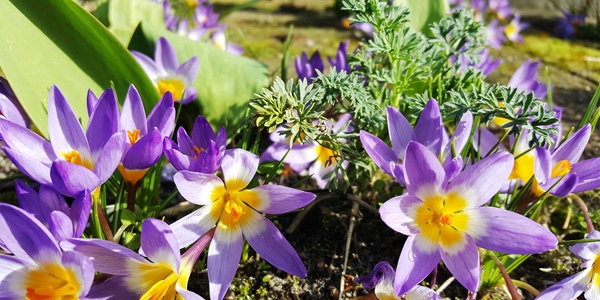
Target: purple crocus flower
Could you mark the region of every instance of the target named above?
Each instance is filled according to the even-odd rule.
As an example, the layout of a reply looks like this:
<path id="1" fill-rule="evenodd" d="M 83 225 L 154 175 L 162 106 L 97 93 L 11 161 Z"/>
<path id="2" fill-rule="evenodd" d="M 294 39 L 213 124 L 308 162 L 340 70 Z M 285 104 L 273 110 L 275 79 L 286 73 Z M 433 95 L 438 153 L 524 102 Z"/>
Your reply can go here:
<path id="1" fill-rule="evenodd" d="M 585 298 L 591 300 L 600 298 L 600 279 L 598 269 L 600 265 L 600 242 L 590 242 L 586 243 L 581 243 L 571 246 L 569 250 L 583 261 L 582 266 L 585 269 L 577 273 L 562 280 L 543 291 L 535 300 L 573 299 L 577 299 L 583 292 Z M 600 232 L 595 230 L 587 235 L 585 239 L 600 239 Z"/>
<path id="2" fill-rule="evenodd" d="M 191 138 L 182 126 L 177 132 L 177 144 L 169 138 L 164 139 L 164 154 L 176 170 L 181 171 L 186 170 L 208 174 L 214 174 L 220 166 L 223 158 L 227 142 L 226 132 L 224 127 L 219 128 L 216 136 L 211 126 L 204 116 L 198 116 L 195 121 L 192 131 Z"/>
<path id="3" fill-rule="evenodd" d="M 473 121 L 471 112 L 465 113 L 457 125 L 453 136 L 449 139 L 444 128 L 439 107 L 435 99 L 430 99 L 423 110 L 414 130 L 408 121 L 396 108 L 389 106 L 387 110 L 388 127 L 392 148 L 380 139 L 372 134 L 365 131 L 360 131 L 360 139 L 365 150 L 374 162 L 378 166 L 385 172 L 395 177 L 401 184 L 406 185 L 403 163 L 406 159 L 405 154 L 406 148 L 410 141 L 417 141 L 427 147 L 436 157 L 440 157 L 443 162 L 447 174 L 452 177 L 462 168 L 463 164 L 460 156 L 453 158 L 451 154 L 453 140 L 456 153 L 460 153 L 468 141 Z"/>
<path id="4" fill-rule="evenodd" d="M 534 61 L 526 60 L 514 73 L 509 81 L 508 86 L 516 88 L 520 91 L 533 92 L 536 98 L 542 98 L 546 97 L 547 93 L 547 86 L 544 84 L 536 80 L 537 76 L 537 69 L 540 63 L 539 61 Z"/>
<path id="5" fill-rule="evenodd" d="M 70 208 L 62 195 L 53 188 L 49 186 L 42 185 L 39 189 L 39 194 L 26 184 L 19 180 L 16 180 L 16 192 L 20 207 L 26 211 L 32 214 L 43 224 L 47 227 L 57 241 L 73 238 L 78 238 L 82 236 L 88 222 L 92 205 L 92 201 L 90 193 L 87 189 L 77 195 Z"/>
<path id="6" fill-rule="evenodd" d="M 567 10 L 563 10 L 564 16 L 558 19 L 558 22 L 556 28 L 559 37 L 565 39 L 569 39 L 574 37 L 579 27 L 585 23 L 586 14 L 570 14 Z"/>
<path id="7" fill-rule="evenodd" d="M 174 31 L 176 31 L 180 36 L 184 36 L 194 41 L 199 41 L 203 39 L 209 31 L 209 29 L 208 28 L 200 27 L 194 27 L 190 25 L 190 22 L 188 18 L 184 18 L 179 23 L 177 27 Z"/>
<path id="8" fill-rule="evenodd" d="M 480 57 L 479 63 L 472 62 L 467 59 L 465 55 L 460 55 L 458 59 L 460 66 L 459 72 L 463 71 L 468 67 L 472 67 L 481 71 L 484 76 L 489 76 L 499 66 L 502 61 L 501 59 L 494 60 L 493 56 L 490 56 L 489 49 L 485 48 L 479 53 Z"/>
<path id="9" fill-rule="evenodd" d="M 316 70 L 323 72 L 324 66 L 319 50 L 314 52 L 309 61 L 307 54 L 303 51 L 301 56 L 296 56 L 295 61 L 295 65 L 296 71 L 300 80 L 306 79 L 308 83 L 311 83 L 313 78 L 317 76 Z"/>
<path id="10" fill-rule="evenodd" d="M 486 32 L 488 46 L 499 50 L 506 39 L 505 31 L 505 27 L 503 26 L 498 26 L 498 21 L 499 20 L 495 19 L 488 24 Z"/>
<path id="11" fill-rule="evenodd" d="M 362 22 L 364 23 L 355 23 L 349 26 L 351 29 L 355 29 L 360 31 L 365 36 L 368 38 L 372 38 L 375 30 L 373 24 L 366 22 Z"/>
<path id="12" fill-rule="evenodd" d="M 112 89 L 106 90 L 102 95 L 95 106 L 88 122 L 86 133 L 64 96 L 56 86 L 52 86 L 49 93 L 48 108 L 48 123 L 50 142 L 33 132 L 27 129 L 0 118 L 0 134 L 4 142 L 3 150 L 11 160 L 21 171 L 34 180 L 43 185 L 51 185 L 62 194 L 70 197 L 74 197 L 84 190 L 94 191 L 111 176 L 117 167 L 122 156 L 126 135 L 119 130 L 118 117 L 118 109 L 115 95 Z"/>
<path id="13" fill-rule="evenodd" d="M 335 59 L 332 58 L 328 56 L 328 60 L 331 66 L 336 69 L 337 72 L 340 72 L 345 71 L 348 75 L 350 72 L 350 67 L 347 60 L 347 55 L 348 51 L 349 41 L 345 41 L 347 42 L 340 42 L 336 55 Z"/>
<path id="14" fill-rule="evenodd" d="M 484 22 L 484 14 L 487 8 L 486 0 L 471 0 L 470 5 L 474 12 L 474 20 L 480 22 Z"/>
<path id="15" fill-rule="evenodd" d="M 4 118 L 23 127 L 30 127 L 32 123 L 22 107 L 13 91 L 8 83 L 4 78 L 0 77 L 0 118 Z"/>
<path id="16" fill-rule="evenodd" d="M 62 252 L 56 240 L 44 225 L 30 214 L 19 208 L 5 203 L 0 203 L 0 244 L 13 255 L 0 254 L 0 287 L 3 299 L 84 299 L 91 287 L 94 277 L 94 269 L 91 260 L 79 252 Z"/>
<path id="17" fill-rule="evenodd" d="M 164 0 L 162 3 L 163 7 L 163 11 L 165 26 L 168 30 L 174 31 L 177 26 L 179 19 L 175 14 L 173 10 L 169 1 L 168 0 Z"/>
<path id="18" fill-rule="evenodd" d="M 165 137 L 171 136 L 174 129 L 175 121 L 175 112 L 173 99 L 171 93 L 165 93 L 158 103 L 147 118 L 141 98 L 138 92 L 132 84 L 127 93 L 120 118 L 120 129 L 126 131 L 128 138 L 128 143 L 125 143 L 123 155 L 121 162 L 118 167 L 125 181 L 134 186 L 141 180 L 151 166 L 157 163 L 161 156 L 163 151 L 163 141 Z"/>
<path id="19" fill-rule="evenodd" d="M 424 146 L 416 142 L 409 142 L 406 151 L 405 169 L 407 194 L 390 199 L 383 204 L 380 209 L 381 218 L 390 227 L 396 231 L 409 236 L 404 245 L 399 260 L 394 285 L 395 295 L 402 295 L 406 293 L 427 276 L 441 260 L 460 283 L 470 291 L 477 291 L 481 271 L 478 247 L 504 253 L 527 254 L 547 251 L 556 247 L 558 242 L 554 234 L 539 224 L 519 214 L 499 208 L 483 206 L 497 193 L 511 172 L 513 165 L 513 157 L 508 152 L 496 153 L 468 167 L 449 182 L 447 174 L 436 156 Z"/>
<path id="20" fill-rule="evenodd" d="M 591 136 L 591 125 L 587 124 L 573 134 L 559 146 L 554 150 L 540 148 L 536 149 L 536 159 L 535 174 L 540 186 L 543 191 L 549 191 L 550 194 L 561 197 L 573 193 L 577 193 L 592 190 L 600 187 L 600 158 L 595 158 L 583 161 L 579 161 Z"/>
<path id="21" fill-rule="evenodd" d="M 197 294 L 187 290 L 188 281 L 195 262 L 211 239 L 214 230 L 207 233 L 182 255 L 181 255 L 174 235 L 169 226 L 162 221 L 155 219 L 146 219 L 142 225 L 140 254 L 113 242 L 97 239 L 72 239 L 61 242 L 61 247 L 69 253 L 75 253 L 72 250 L 82 253 L 91 259 L 97 272 L 115 275 L 104 282 L 93 287 L 88 296 L 91 299 L 204 299 Z"/>
<path id="22" fill-rule="evenodd" d="M 210 38 L 214 45 L 219 49 L 224 50 L 231 54 L 239 56 L 243 54 L 244 50 L 241 46 L 235 43 L 228 42 L 226 37 L 225 32 L 226 25 L 224 24 L 217 28 L 211 33 Z"/>
<path id="23" fill-rule="evenodd" d="M 155 85 L 161 97 L 167 92 L 171 92 L 175 102 L 181 101 L 182 104 L 187 104 L 196 98 L 197 92 L 195 88 L 191 86 L 197 76 L 199 68 L 199 59 L 195 56 L 180 65 L 175 50 L 165 37 L 160 37 L 156 45 L 155 54 L 155 61 L 140 52 L 130 51 L 134 57 Z"/>
<path id="24" fill-rule="evenodd" d="M 203 28 L 213 29 L 214 28 L 218 28 L 220 25 L 218 21 L 219 19 L 219 13 L 215 13 L 213 5 L 200 5 L 196 7 L 194 12 L 194 16 L 193 16 L 196 27 Z"/>
<path id="25" fill-rule="evenodd" d="M 510 5 L 509 0 L 489 0 L 489 9 L 490 11 L 498 16 L 498 19 L 503 20 L 509 18 L 513 15 L 513 11 Z"/>
<path id="26" fill-rule="evenodd" d="M 314 194 L 278 185 L 264 185 L 249 189 L 245 189 L 255 175 L 259 162 L 258 156 L 239 148 L 225 151 L 221 167 L 223 179 L 214 175 L 180 170 L 174 177 L 175 184 L 183 197 L 187 200 L 203 207 L 177 221 L 171 225 L 180 247 L 184 247 L 192 243 L 216 225 L 216 231 L 208 252 L 208 260 L 207 265 L 211 299 L 218 300 L 223 298 L 236 272 L 241 255 L 244 237 L 259 255 L 276 267 L 295 276 L 306 277 L 306 269 L 295 251 L 272 222 L 260 213 L 277 214 L 289 212 L 305 206 L 314 200 Z"/>
<path id="27" fill-rule="evenodd" d="M 375 288 L 374 292 L 378 299 L 393 300 L 421 300 L 425 299 L 432 300 L 440 300 L 442 299 L 438 293 L 426 287 L 417 285 L 410 290 L 405 295 L 397 296 L 394 291 L 394 280 L 396 273 L 391 265 L 386 262 L 378 262 L 375 266 L 373 271 L 365 276 L 360 278 L 355 278 L 354 281 L 362 284 L 362 287 L 367 290 Z"/>
<path id="28" fill-rule="evenodd" d="M 523 39 L 520 33 L 525 29 L 529 27 L 529 23 L 521 22 L 520 19 L 520 15 L 516 13 L 514 17 L 511 21 L 505 28 L 505 32 L 506 36 L 510 41 L 523 43 Z"/>

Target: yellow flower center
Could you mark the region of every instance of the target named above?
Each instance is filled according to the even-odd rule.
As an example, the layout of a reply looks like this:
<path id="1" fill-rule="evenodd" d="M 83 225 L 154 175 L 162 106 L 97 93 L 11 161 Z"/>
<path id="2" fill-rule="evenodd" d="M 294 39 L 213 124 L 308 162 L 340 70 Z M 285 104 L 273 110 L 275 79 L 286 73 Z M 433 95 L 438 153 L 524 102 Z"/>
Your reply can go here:
<path id="1" fill-rule="evenodd" d="M 466 231 L 468 223 L 468 215 L 463 212 L 467 201 L 453 194 L 448 195 L 435 195 L 424 199 L 423 204 L 416 208 L 416 212 L 415 221 L 423 236 L 432 243 L 438 243 L 448 247 L 452 246 L 462 241 L 464 232 Z"/>
<path id="2" fill-rule="evenodd" d="M 240 223 L 246 223 L 251 216 L 252 215 L 247 213 L 253 208 L 250 207 L 259 207 L 261 200 L 259 194 L 253 191 L 247 190 L 242 190 L 246 185 L 240 180 L 231 180 L 226 183 L 226 187 L 218 187 L 214 189 L 211 195 L 211 199 L 213 202 L 210 213 L 214 219 L 219 219 L 218 226 L 226 230 L 238 230 Z"/>
<path id="3" fill-rule="evenodd" d="M 61 154 L 66 161 L 77 165 L 83 166 L 90 170 L 93 170 L 94 166 L 90 161 L 81 158 L 79 151 L 73 150 L 69 151 L 66 152 L 62 151 L 61 150 Z"/>
<path id="4" fill-rule="evenodd" d="M 529 181 L 534 174 L 534 162 L 535 160 L 534 155 L 530 152 L 520 156 L 519 158 L 515 159 L 512 171 L 508 179 L 519 179 L 525 182 Z"/>
<path id="5" fill-rule="evenodd" d="M 53 299 L 62 300 L 77 300 L 81 286 L 73 272 L 58 264 L 51 264 L 38 269 L 32 270 L 28 272 L 25 284 L 27 292 L 26 295 L 26 299 L 31 300 L 49 300 Z"/>
<path id="6" fill-rule="evenodd" d="M 139 300 L 180 299 L 184 299 L 176 292 L 176 285 L 179 277 L 169 266 L 162 264 L 143 263 L 136 261 L 130 261 L 126 267 L 128 268 L 131 273 L 138 276 L 128 276 L 125 280 L 126 285 L 142 294 Z"/>
<path id="7" fill-rule="evenodd" d="M 158 81 L 157 87 L 161 96 L 162 96 L 167 92 L 171 92 L 173 96 L 175 102 L 180 101 L 182 98 L 185 89 L 185 85 L 182 81 L 178 79 L 169 78 L 165 78 Z"/>
<path id="8" fill-rule="evenodd" d="M 135 129 L 133 130 L 127 130 L 127 134 L 131 145 L 132 146 L 141 138 L 140 133 L 141 132 L 140 129 Z"/>
<path id="9" fill-rule="evenodd" d="M 569 173 L 572 167 L 571 163 L 569 161 L 565 160 L 561 160 L 554 166 L 551 173 L 551 177 L 554 178 L 563 176 Z"/>
<path id="10" fill-rule="evenodd" d="M 337 153 L 328 148 L 327 148 L 323 146 L 319 145 L 316 147 L 317 157 L 317 161 L 319 161 L 322 165 L 326 166 L 330 166 L 332 164 L 336 162 Z"/>
<path id="11" fill-rule="evenodd" d="M 510 37 L 510 36 L 515 34 L 516 32 L 517 31 L 515 26 L 511 23 L 507 25 L 505 29 L 505 34 Z"/>
<path id="12" fill-rule="evenodd" d="M 188 7 L 192 9 L 198 6 L 198 0 L 187 0 L 187 3 Z"/>

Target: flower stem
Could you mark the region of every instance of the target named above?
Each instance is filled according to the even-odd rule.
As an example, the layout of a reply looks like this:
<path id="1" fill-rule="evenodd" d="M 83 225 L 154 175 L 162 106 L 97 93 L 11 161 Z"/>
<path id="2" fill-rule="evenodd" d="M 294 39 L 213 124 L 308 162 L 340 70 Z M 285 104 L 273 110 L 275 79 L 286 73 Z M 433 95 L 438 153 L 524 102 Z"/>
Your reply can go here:
<path id="1" fill-rule="evenodd" d="M 128 182 L 126 182 L 127 196 L 128 201 L 127 204 L 127 209 L 133 212 L 135 212 L 136 193 L 137 187 L 137 182 L 136 184 L 132 184 Z"/>
<path id="2" fill-rule="evenodd" d="M 539 296 L 540 295 L 540 291 L 537 290 L 537 289 L 530 285 L 526 283 L 519 280 L 511 279 L 513 280 L 511 280 L 514 285 L 526 290 L 530 293 L 535 297 Z"/>
<path id="3" fill-rule="evenodd" d="M 96 238 L 103 239 L 105 238 L 101 228 L 102 228 L 100 223 L 99 212 L 100 205 L 99 204 L 99 197 L 98 197 L 96 192 L 92 193 L 92 218 L 93 220 L 92 225 L 92 229 Z"/>
<path id="4" fill-rule="evenodd" d="M 512 300 L 520 300 L 521 298 L 518 293 L 514 284 L 508 273 L 504 267 L 504 266 L 496 256 L 495 254 L 490 251 L 489 253 L 491 258 L 493 259 L 496 265 L 499 269 L 501 273 Z"/>
<path id="5" fill-rule="evenodd" d="M 569 197 L 573 199 L 574 201 L 579 207 L 583 215 L 586 222 L 588 233 L 592 233 L 594 230 L 594 226 L 590 218 L 587 206 L 583 200 L 578 196 L 572 193 Z"/>

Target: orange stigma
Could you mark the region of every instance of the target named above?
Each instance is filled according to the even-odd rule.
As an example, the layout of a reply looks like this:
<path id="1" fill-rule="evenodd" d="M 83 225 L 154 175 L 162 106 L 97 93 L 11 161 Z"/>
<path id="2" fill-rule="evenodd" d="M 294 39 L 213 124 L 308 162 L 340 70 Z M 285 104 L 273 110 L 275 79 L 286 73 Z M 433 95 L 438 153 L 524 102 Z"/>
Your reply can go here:
<path id="1" fill-rule="evenodd" d="M 136 129 L 132 130 L 127 130 L 127 134 L 131 145 L 132 146 L 141 138 L 140 133 L 140 129 Z"/>

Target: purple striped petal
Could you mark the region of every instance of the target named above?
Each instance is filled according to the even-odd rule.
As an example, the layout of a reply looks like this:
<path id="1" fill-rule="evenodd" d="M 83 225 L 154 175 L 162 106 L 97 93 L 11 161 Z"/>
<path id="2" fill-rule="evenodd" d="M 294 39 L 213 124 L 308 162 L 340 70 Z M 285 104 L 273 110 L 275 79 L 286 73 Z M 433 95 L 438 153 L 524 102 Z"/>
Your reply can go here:
<path id="1" fill-rule="evenodd" d="M 44 186 L 40 187 L 40 194 L 37 193 L 31 187 L 19 180 L 16 180 L 16 192 L 20 207 L 26 211 L 32 214 L 42 223 L 47 226 L 49 216 L 52 211 L 57 210 L 64 212 L 68 212 L 69 210 L 67 204 L 60 194 L 59 194 L 52 189 Z M 52 192 L 48 193 L 45 197 L 41 195 L 42 188 L 52 190 Z M 61 200 L 63 205 L 58 204 Z M 58 194 L 57 198 L 53 194 Z M 50 194 L 50 197 L 47 196 Z"/>
<path id="2" fill-rule="evenodd" d="M 578 162 L 590 138 L 591 134 L 591 127 L 588 123 L 586 125 L 571 135 L 564 143 L 559 146 L 552 156 L 552 161 L 554 165 L 560 161 L 565 160 L 573 164 Z"/>
<path id="3" fill-rule="evenodd" d="M 255 211 L 249 209 L 247 223 L 242 225 L 243 235 L 254 250 L 270 263 L 276 267 L 290 274 L 303 278 L 307 276 L 306 268 L 293 248 L 273 223 Z"/>
<path id="4" fill-rule="evenodd" d="M 155 60 L 158 67 L 163 69 L 170 73 L 175 73 L 179 65 L 177 55 L 174 49 L 167 39 L 163 37 L 161 37 L 156 45 L 155 54 Z"/>
<path id="5" fill-rule="evenodd" d="M 42 263 L 56 263 L 60 261 L 61 251 L 51 233 L 44 227 L 42 223 L 23 210 L 15 206 L 3 203 L 0 203 L 0 232 L 2 232 L 0 239 L 6 248 L 18 258 L 30 265 L 36 265 Z"/>
<path id="6" fill-rule="evenodd" d="M 442 299 L 440 295 L 438 293 L 431 289 L 426 287 L 417 285 L 406 294 L 404 296 L 405 300 L 422 300 L 426 299 L 431 300 L 440 300 Z"/>
<path id="7" fill-rule="evenodd" d="M 598 254 L 600 254 L 600 242 L 590 242 L 586 243 L 578 243 L 568 248 L 574 254 L 585 262 L 589 261 L 593 262 Z M 600 239 L 600 232 L 594 229 L 590 234 L 586 235 L 585 239 Z"/>
<path id="8" fill-rule="evenodd" d="M 144 70 L 150 79 L 155 82 L 158 78 L 166 75 L 166 72 L 160 68 L 153 60 L 144 54 L 136 51 L 131 51 L 131 53 L 138 63 Z"/>
<path id="9" fill-rule="evenodd" d="M 90 153 L 88 142 L 82 127 L 67 100 L 56 86 L 52 86 L 49 91 L 48 106 L 48 128 L 50 139 L 54 152 L 57 157 L 62 157 L 61 152 L 76 150 L 82 153 Z"/>
<path id="10" fill-rule="evenodd" d="M 546 300 L 569 299 L 575 299 L 586 290 L 588 285 L 592 279 L 593 273 L 588 270 L 584 270 L 566 278 L 553 285 L 542 292 L 535 300 Z M 592 298 L 586 298 L 589 299 L 594 299 Z"/>
<path id="11" fill-rule="evenodd" d="M 175 75 L 180 76 L 186 78 L 188 85 L 192 85 L 195 80 L 198 74 L 198 72 L 200 67 L 200 63 L 199 58 L 195 56 L 190 59 L 178 67 Z"/>
<path id="12" fill-rule="evenodd" d="M 123 104 L 120 119 L 121 130 L 133 130 L 140 129 L 140 135 L 146 135 L 148 131 L 147 126 L 146 115 L 141 97 L 140 97 L 139 93 L 133 84 L 130 85 L 128 90 L 127 95 Z"/>
<path id="13" fill-rule="evenodd" d="M 544 182 L 550 178 L 551 176 L 552 163 L 551 160 L 551 154 L 548 149 L 540 148 L 539 147 L 534 150 L 536 151 L 534 157 L 535 161 L 534 162 L 534 167 L 535 171 L 534 172 L 536 179 L 540 182 Z"/>
<path id="14" fill-rule="evenodd" d="M 363 289 L 368 290 L 373 289 L 377 285 L 383 280 L 388 280 L 390 281 L 394 279 L 395 275 L 395 271 L 393 267 L 388 263 L 384 261 L 377 263 L 374 267 L 372 272 L 360 278 L 356 277 L 355 276 L 354 281 L 362 285 Z"/>
<path id="15" fill-rule="evenodd" d="M 475 132 L 473 136 L 473 146 L 480 154 L 481 158 L 488 156 L 490 152 L 498 142 L 499 140 L 494 134 L 485 128 L 479 127 Z M 499 149 L 503 150 L 504 146 L 500 143 Z"/>
<path id="16" fill-rule="evenodd" d="M 213 191 L 218 188 L 223 188 L 224 185 L 220 178 L 211 174 L 206 174 L 188 171 L 180 171 L 174 175 L 174 181 L 182 197 L 191 202 L 198 205 L 208 205 L 212 203 L 214 199 L 211 198 Z"/>
<path id="17" fill-rule="evenodd" d="M 208 252 L 207 266 L 208 272 L 210 295 L 210 299 L 223 299 L 236 273 L 241 256 L 243 241 L 241 229 L 240 231 L 224 229 L 222 226 L 218 226 Z"/>
<path id="18" fill-rule="evenodd" d="M 397 295 L 404 295 L 432 272 L 439 262 L 441 258 L 439 251 L 437 249 L 427 252 L 423 251 L 418 245 L 417 236 L 409 236 L 406 241 L 401 252 L 396 271 L 396 276 L 394 282 L 394 290 Z"/>
<path id="19" fill-rule="evenodd" d="M 462 169 L 463 165 L 463 161 L 461 156 L 454 157 L 456 158 L 446 160 L 446 161 L 443 165 L 446 175 L 445 181 L 449 182 L 453 180 L 455 176 L 459 174 Z"/>
<path id="20" fill-rule="evenodd" d="M 150 218 L 145 220 L 142 226 L 141 246 L 140 249 L 148 259 L 155 263 L 166 265 L 173 269 L 177 274 L 179 273 L 181 258 L 179 249 L 176 238 L 168 225 L 162 221 Z"/>
<path id="21" fill-rule="evenodd" d="M 26 118 L 23 114 L 11 100 L 3 94 L 0 93 L 0 111 L 2 112 L 2 116 L 8 120 L 18 125 L 23 127 L 27 127 L 27 123 Z"/>
<path id="22" fill-rule="evenodd" d="M 57 241 L 60 241 L 72 238 L 74 237 L 74 230 L 72 220 L 65 213 L 58 211 L 53 211 L 50 215 L 48 221 L 48 228 L 49 230 Z"/>
<path id="23" fill-rule="evenodd" d="M 577 163 L 572 166 L 571 172 L 577 174 L 578 178 L 578 183 L 572 192 L 576 193 L 593 190 L 600 187 L 600 158 L 592 158 L 594 159 L 585 160 L 581 162 Z"/>
<path id="24" fill-rule="evenodd" d="M 3 147 L 3 150 L 7 156 L 20 171 L 32 179 L 41 184 L 50 185 L 52 184 L 52 180 L 50 174 L 50 166 L 51 162 L 47 164 L 36 160 L 30 156 L 26 155 L 18 150 L 14 150 L 10 148 Z"/>
<path id="25" fill-rule="evenodd" d="M 115 243 L 109 241 L 97 239 L 71 239 L 60 242 L 61 248 L 65 251 L 76 251 L 81 253 L 90 258 L 94 265 L 95 271 L 115 275 L 130 275 L 127 266 L 128 260 L 135 260 L 143 263 L 147 263 L 147 261 L 137 253 L 127 248 Z"/>
<path id="26" fill-rule="evenodd" d="M 70 163 L 66 161 L 55 161 L 51 168 L 51 176 L 54 186 L 60 193 L 69 197 L 74 197 L 81 192 L 87 189 L 93 191 L 102 183 L 99 179 L 93 172 L 82 166 Z"/>
<path id="27" fill-rule="evenodd" d="M 105 182 L 111 177 L 114 172 L 117 168 L 123 155 L 124 148 L 127 138 L 125 132 L 121 131 L 114 134 L 103 147 L 94 166 L 94 170 L 93 171 L 99 179 L 101 184 Z M 91 188 L 90 191 L 94 191 Z"/>
<path id="28" fill-rule="evenodd" d="M 101 283 L 95 284 L 92 286 L 90 291 L 84 299 L 87 300 L 94 300 L 131 299 L 139 299 L 142 295 L 138 292 L 129 290 L 130 288 L 126 283 L 126 276 L 113 276 Z"/>
<path id="29" fill-rule="evenodd" d="M 211 205 L 207 205 L 202 207 L 171 224 L 170 226 L 177 240 L 180 249 L 189 246 L 205 234 L 212 228 L 214 227 L 218 220 L 219 216 L 215 217 L 211 212 Z"/>
<path id="30" fill-rule="evenodd" d="M 365 131 L 361 130 L 360 133 L 360 139 L 364 149 L 371 158 L 376 165 L 389 175 L 393 175 L 390 166 L 390 162 L 399 162 L 400 158 L 396 155 L 392 149 L 379 138 Z"/>
<path id="31" fill-rule="evenodd" d="M 467 290 L 475 292 L 479 284 L 480 272 L 481 274 L 479 259 L 479 255 L 477 247 L 471 237 L 465 236 L 467 243 L 463 246 L 464 248 L 453 254 L 449 254 L 445 251 L 440 251 L 442 259 L 449 270 L 454 276 Z"/>
<path id="32" fill-rule="evenodd" d="M 81 237 L 87 225 L 92 205 L 92 199 L 89 190 L 85 190 L 76 196 L 75 200 L 72 204 L 69 215 L 72 221 L 74 228 L 73 237 L 77 238 Z"/>
<path id="33" fill-rule="evenodd" d="M 70 251 L 64 253 L 61 260 L 62 264 L 65 269 L 70 270 L 75 277 L 77 281 L 80 285 L 79 290 L 79 297 L 82 297 L 88 294 L 92 285 L 94 278 L 95 272 L 94 267 L 90 259 L 84 255 L 77 252 Z"/>
<path id="34" fill-rule="evenodd" d="M 158 129 L 154 129 L 154 130 L 137 141 L 127 152 L 123 158 L 123 167 L 128 170 L 143 170 L 149 168 L 158 162 L 163 152 L 163 138 Z"/>
<path id="35" fill-rule="evenodd" d="M 39 197 L 49 209 L 51 211 L 57 210 L 66 213 L 68 213 L 70 210 L 67 203 L 62 195 L 54 188 L 52 186 L 42 185 L 39 189 Z"/>
<path id="36" fill-rule="evenodd" d="M 171 93 L 165 93 L 161 98 L 148 117 L 147 122 L 147 127 L 149 131 L 155 128 L 159 129 L 163 137 L 169 137 L 172 135 L 175 125 L 175 116 L 174 101 Z"/>
<path id="37" fill-rule="evenodd" d="M 436 100 L 431 98 L 425 106 L 418 120 L 414 130 L 417 140 L 437 156 L 442 152 L 444 128 L 442 121 L 439 107 Z"/>
<path id="38" fill-rule="evenodd" d="M 22 285 L 16 284 L 14 279 L 19 280 L 18 277 L 26 278 L 27 274 L 26 275 L 27 268 L 22 261 L 13 256 L 5 255 L 0 255 L 0 264 L 3 266 L 0 269 L 0 291 L 2 291 L 2 296 L 1 294 L 0 299 L 9 299 L 11 300 L 22 299 L 25 293 L 26 292 L 22 289 Z"/>
<path id="39" fill-rule="evenodd" d="M 191 137 L 192 144 L 202 148 L 207 149 L 211 146 L 210 141 L 215 139 L 215 134 L 212 127 L 208 121 L 204 116 L 200 115 L 196 119 L 193 126 Z"/>
<path id="40" fill-rule="evenodd" d="M 404 167 L 403 165 L 392 162 L 391 161 L 389 167 L 392 172 L 392 175 L 401 185 L 406 186 L 406 177 Z"/>
<path id="41" fill-rule="evenodd" d="M 462 117 L 457 125 L 452 137 L 446 145 L 442 158 L 444 159 L 451 156 L 452 150 L 452 142 L 454 139 L 454 146 L 457 154 L 460 154 L 464 147 L 468 141 L 471 133 L 473 122 L 473 117 L 471 112 L 467 111 Z"/>
<path id="42" fill-rule="evenodd" d="M 426 198 L 428 195 L 440 193 L 438 192 L 446 186 L 445 179 L 445 172 L 437 157 L 423 145 L 417 142 L 410 142 L 407 147 L 404 167 L 408 193 L 422 199 Z"/>
<path id="43" fill-rule="evenodd" d="M 447 189 L 449 193 L 455 194 L 467 202 L 467 209 L 481 206 L 489 201 L 493 195 L 497 193 L 505 182 L 512 171 L 514 160 L 513 156 L 509 153 L 505 152 L 500 152 L 483 159 L 475 164 L 466 168 L 463 172 L 459 173 L 450 184 Z"/>
<path id="44" fill-rule="evenodd" d="M 388 126 L 389 134 L 393 150 L 396 155 L 395 156 L 403 160 L 405 156 L 405 152 L 409 142 L 417 139 L 412 127 L 406 118 L 394 107 L 388 106 L 387 108 Z"/>
<path id="45" fill-rule="evenodd" d="M 179 151 L 187 155 L 192 156 L 195 154 L 194 147 L 195 146 L 192 140 L 183 127 L 180 127 L 177 132 L 177 136 L 178 148 Z"/>
<path id="46" fill-rule="evenodd" d="M 419 233 L 414 220 L 415 210 L 417 207 L 423 204 L 422 200 L 416 197 L 408 195 L 401 195 L 388 200 L 381 206 L 379 210 L 381 218 L 386 225 L 396 231 L 405 235 L 414 235 Z"/>
<path id="47" fill-rule="evenodd" d="M 240 199 L 250 205 L 258 211 L 270 214 L 283 214 L 304 207 L 314 200 L 316 196 L 315 194 L 288 187 L 277 185 L 262 185 L 250 190 L 242 192 L 238 194 Z M 259 201 L 255 201 L 254 199 L 247 199 L 242 198 L 242 194 L 252 196 L 257 196 Z"/>
<path id="48" fill-rule="evenodd" d="M 225 151 L 224 158 L 223 156 L 221 167 L 225 184 L 228 190 L 241 190 L 247 186 L 253 178 L 258 168 L 259 158 L 254 154 L 242 149 L 230 149 Z"/>
<path id="49" fill-rule="evenodd" d="M 483 248 L 498 252 L 514 254 L 529 254 L 543 252 L 556 248 L 558 242 L 556 236 L 546 228 L 528 218 L 514 212 L 492 207 L 481 207 L 474 210 L 473 213 L 469 214 L 471 224 L 477 224 L 476 228 L 469 230 L 468 234 L 474 239 L 477 246 Z"/>
<path id="50" fill-rule="evenodd" d="M 574 189 L 577 185 L 579 181 L 578 175 L 571 172 L 565 175 L 564 178 L 558 177 L 550 179 L 540 184 L 540 188 L 541 188 L 545 191 L 549 191 L 549 193 L 555 196 L 559 197 L 563 197 L 573 192 Z"/>
<path id="51" fill-rule="evenodd" d="M 7 120 L 0 118 L 0 134 L 4 143 L 5 148 L 9 148 L 21 152 L 24 156 L 28 156 L 32 159 L 48 165 L 54 160 L 56 159 L 52 145 L 46 140 L 37 134 L 26 128 L 22 127 Z"/>
<path id="52" fill-rule="evenodd" d="M 177 150 L 176 151 L 177 145 L 170 139 L 165 137 L 163 144 L 163 151 L 167 159 L 173 166 L 177 171 L 189 170 L 193 159 L 189 156 L 184 154 Z"/>
<path id="53" fill-rule="evenodd" d="M 107 89 L 101 96 L 94 108 L 89 120 L 86 135 L 93 158 L 99 153 L 115 132 L 119 131 L 118 108 L 115 92 L 111 89 Z"/>

